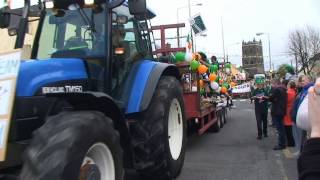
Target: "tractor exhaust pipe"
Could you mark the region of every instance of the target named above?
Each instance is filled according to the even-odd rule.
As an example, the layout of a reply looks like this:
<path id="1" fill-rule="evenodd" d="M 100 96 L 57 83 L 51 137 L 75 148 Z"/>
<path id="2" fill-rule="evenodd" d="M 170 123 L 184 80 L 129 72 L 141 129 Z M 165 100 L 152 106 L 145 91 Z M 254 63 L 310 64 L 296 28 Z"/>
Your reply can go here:
<path id="1" fill-rule="evenodd" d="M 28 23 L 28 18 L 30 7 L 30 0 L 25 0 L 24 2 L 25 4 L 22 10 L 22 18 L 20 19 L 19 26 L 17 34 L 17 37 L 15 45 L 15 49 L 22 48 L 24 44 L 25 35 L 27 31 Z"/>

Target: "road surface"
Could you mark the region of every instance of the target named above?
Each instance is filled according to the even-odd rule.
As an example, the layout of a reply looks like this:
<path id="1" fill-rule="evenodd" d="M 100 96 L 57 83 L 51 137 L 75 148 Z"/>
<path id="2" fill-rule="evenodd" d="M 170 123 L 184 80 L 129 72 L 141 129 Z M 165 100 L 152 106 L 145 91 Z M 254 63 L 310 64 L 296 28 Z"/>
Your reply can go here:
<path id="1" fill-rule="evenodd" d="M 269 137 L 258 141 L 256 138 L 257 133 L 253 107 L 248 100 L 239 100 L 234 103 L 237 107 L 228 114 L 228 123 L 223 127 L 219 133 L 208 133 L 201 136 L 195 135 L 189 137 L 185 163 L 181 174 L 177 180 L 297 180 L 296 161 L 296 157 L 292 154 L 295 149 L 289 148 L 282 151 L 277 151 L 271 150 L 276 143 L 276 133 L 274 128 L 268 127 L 269 133 Z"/>

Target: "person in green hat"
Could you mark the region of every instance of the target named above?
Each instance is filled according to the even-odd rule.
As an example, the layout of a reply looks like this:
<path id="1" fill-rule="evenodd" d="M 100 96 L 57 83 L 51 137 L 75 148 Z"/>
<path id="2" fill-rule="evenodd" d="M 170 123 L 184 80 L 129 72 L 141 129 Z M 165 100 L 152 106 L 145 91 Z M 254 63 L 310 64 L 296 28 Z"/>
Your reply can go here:
<path id="1" fill-rule="evenodd" d="M 259 79 L 255 79 L 256 88 L 252 91 L 251 98 L 252 101 L 254 101 L 255 110 L 255 114 L 256 118 L 258 135 L 257 134 L 257 139 L 260 140 L 262 139 L 262 132 L 264 136 L 264 137 L 268 137 L 267 127 L 268 107 L 268 100 L 269 92 L 265 86 L 265 83 L 263 79 L 257 78 Z"/>

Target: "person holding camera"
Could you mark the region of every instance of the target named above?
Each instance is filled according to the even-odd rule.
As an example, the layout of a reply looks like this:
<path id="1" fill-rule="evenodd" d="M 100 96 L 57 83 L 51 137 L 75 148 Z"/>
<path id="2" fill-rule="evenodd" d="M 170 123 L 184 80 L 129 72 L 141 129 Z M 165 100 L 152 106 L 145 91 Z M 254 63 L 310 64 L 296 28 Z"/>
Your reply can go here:
<path id="1" fill-rule="evenodd" d="M 311 132 L 310 137 L 304 144 L 301 154 L 298 160 L 298 166 L 299 180 L 316 180 L 320 179 L 320 117 L 319 119 L 320 111 L 320 78 L 318 78 L 316 83 L 314 87 L 309 88 L 308 93 L 308 103 L 304 110 L 308 112 L 307 115 L 301 116 L 302 117 L 297 117 L 297 121 L 306 129 L 303 130 L 308 130 Z"/>

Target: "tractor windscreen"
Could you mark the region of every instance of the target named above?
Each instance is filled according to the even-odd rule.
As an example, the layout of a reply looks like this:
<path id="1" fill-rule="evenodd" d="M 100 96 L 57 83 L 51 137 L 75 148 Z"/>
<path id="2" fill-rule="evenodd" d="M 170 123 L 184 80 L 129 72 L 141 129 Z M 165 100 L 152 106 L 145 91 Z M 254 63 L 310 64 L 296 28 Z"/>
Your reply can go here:
<path id="1" fill-rule="evenodd" d="M 58 58 L 66 58 L 70 57 L 77 58 L 105 57 L 105 23 L 106 14 L 103 7 L 97 9 L 87 8 L 80 8 L 75 5 L 74 7 L 69 7 L 70 10 L 58 10 L 53 11 L 48 9 L 45 18 L 41 33 L 37 55 L 37 59 Z"/>

